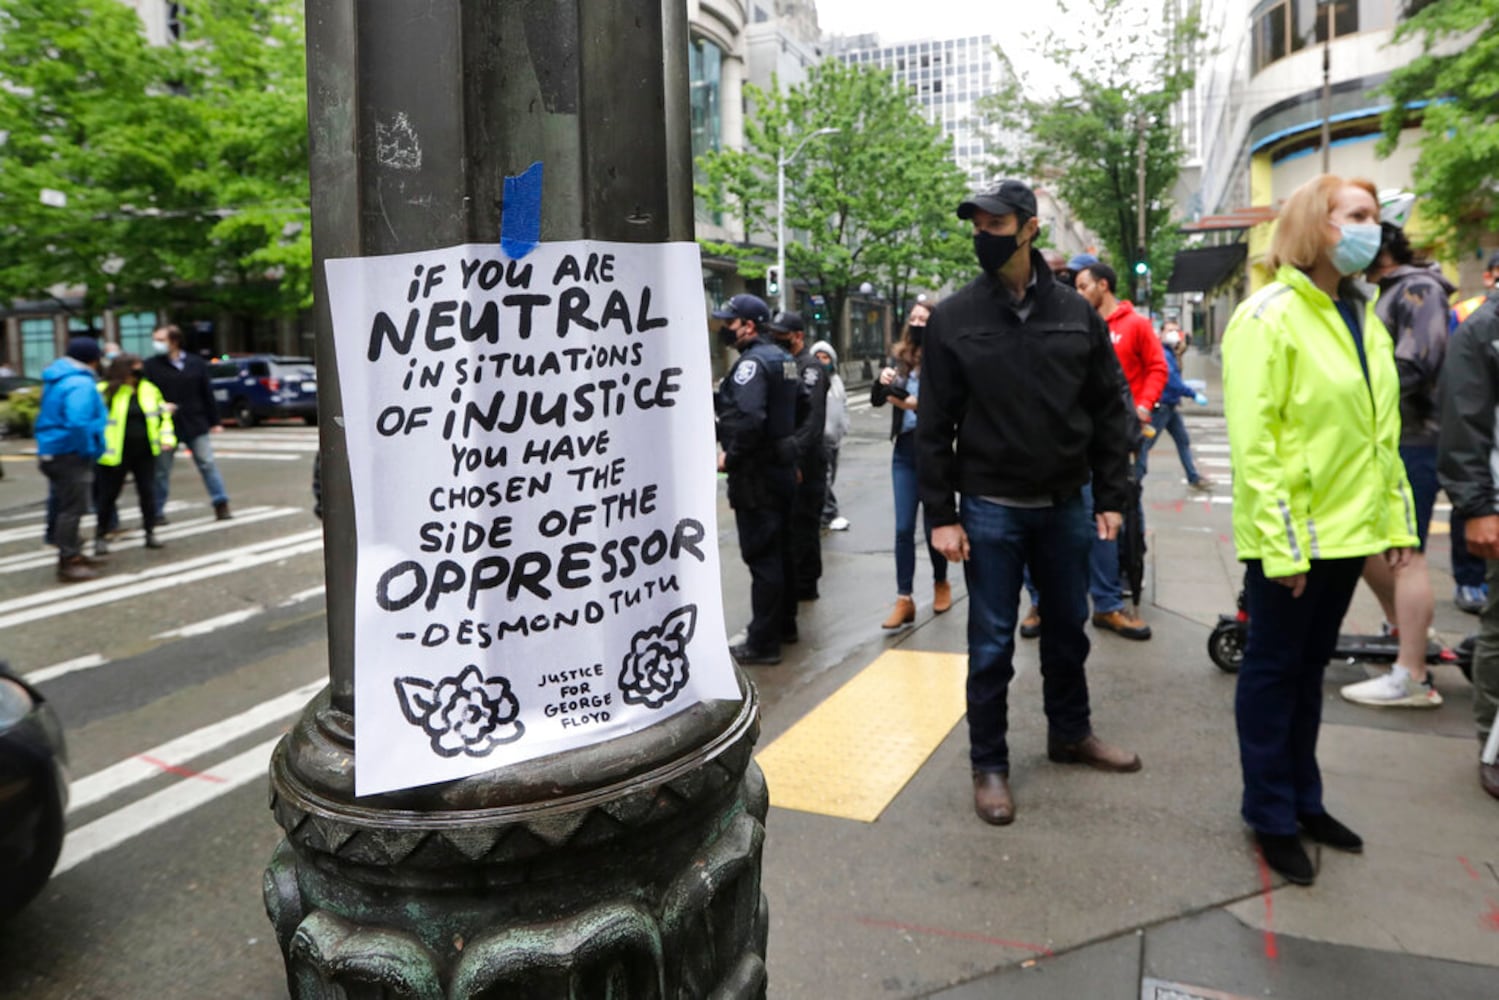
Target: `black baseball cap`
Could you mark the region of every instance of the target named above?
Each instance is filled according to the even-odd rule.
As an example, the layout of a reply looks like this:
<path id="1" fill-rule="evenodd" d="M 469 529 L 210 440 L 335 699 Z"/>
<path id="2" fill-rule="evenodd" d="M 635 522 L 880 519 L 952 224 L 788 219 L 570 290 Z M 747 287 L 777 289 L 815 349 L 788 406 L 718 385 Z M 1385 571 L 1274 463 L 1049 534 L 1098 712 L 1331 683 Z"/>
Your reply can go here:
<path id="1" fill-rule="evenodd" d="M 1028 218 L 1037 216 L 1037 202 L 1033 192 L 1029 186 L 1018 180 L 1006 179 L 970 197 L 959 204 L 956 211 L 957 217 L 964 220 L 971 219 L 976 210 L 981 209 L 995 215 L 1019 214 Z"/>
<path id="2" fill-rule="evenodd" d="M 783 311 L 775 316 L 767 325 L 768 330 L 778 333 L 804 332 L 806 327 L 803 319 L 800 313 L 793 311 Z"/>
<path id="3" fill-rule="evenodd" d="M 766 303 L 757 296 L 745 293 L 733 296 L 719 309 L 712 312 L 713 319 L 727 320 L 736 318 L 755 322 L 758 326 L 766 324 L 770 318 L 770 310 Z"/>

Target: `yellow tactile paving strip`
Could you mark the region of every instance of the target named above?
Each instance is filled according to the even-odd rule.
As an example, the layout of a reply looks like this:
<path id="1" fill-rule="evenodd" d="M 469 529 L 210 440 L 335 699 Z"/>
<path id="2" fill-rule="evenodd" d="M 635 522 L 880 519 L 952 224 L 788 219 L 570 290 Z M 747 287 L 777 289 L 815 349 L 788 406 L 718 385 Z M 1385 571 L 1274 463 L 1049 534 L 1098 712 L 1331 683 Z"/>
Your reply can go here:
<path id="1" fill-rule="evenodd" d="M 888 650 L 756 756 L 767 780 L 772 806 L 873 823 L 966 712 L 966 655 L 914 651 Z"/>

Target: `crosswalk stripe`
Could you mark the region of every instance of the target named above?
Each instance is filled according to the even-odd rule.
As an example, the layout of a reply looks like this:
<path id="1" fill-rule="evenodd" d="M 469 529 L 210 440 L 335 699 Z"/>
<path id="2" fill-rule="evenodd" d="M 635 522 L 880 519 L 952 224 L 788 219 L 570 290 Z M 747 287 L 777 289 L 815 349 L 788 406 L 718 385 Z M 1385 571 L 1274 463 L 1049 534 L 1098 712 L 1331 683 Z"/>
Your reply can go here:
<path id="1" fill-rule="evenodd" d="M 160 775 L 164 767 L 178 767 L 291 715 L 300 710 L 327 682 L 319 680 L 301 686 L 237 714 L 210 724 L 100 770 L 73 783 L 70 791 L 69 812 L 82 809 L 141 782 Z"/>
<path id="2" fill-rule="evenodd" d="M 251 452 L 229 451 L 216 451 L 215 455 L 216 459 L 247 460 L 276 461 L 303 461 L 303 456 L 296 454 L 269 452 Z"/>
<path id="3" fill-rule="evenodd" d="M 101 654 L 93 653 L 24 674 L 24 679 L 31 684 L 41 684 L 78 671 L 102 666 L 108 662 Z"/>
<path id="4" fill-rule="evenodd" d="M 45 518 L 45 508 L 40 508 L 27 514 L 15 515 L 4 520 L 23 520 L 31 523 L 22 527 L 0 530 L 0 544 L 17 541 L 41 539 L 40 530 L 44 528 Z M 138 507 L 133 506 L 127 507 L 122 506 L 120 510 L 120 518 L 122 522 L 138 522 L 140 518 Z M 178 501 L 169 501 L 164 510 L 169 514 L 188 509 L 190 504 Z"/>
<path id="5" fill-rule="evenodd" d="M 183 815 L 254 780 L 264 780 L 268 762 L 277 742 L 281 739 L 279 735 L 218 765 L 205 780 L 184 779 L 175 784 L 113 812 L 68 834 L 54 872 L 54 877 L 137 836 Z"/>
<path id="6" fill-rule="evenodd" d="M 230 526 L 212 517 L 185 522 L 157 531 L 157 537 L 164 541 L 179 539 L 209 532 L 225 530 Z M 0 558 L 0 574 L 16 572 L 52 565 L 58 560 L 55 552 L 50 548 L 41 553 L 31 552 Z M 243 509 L 232 519 L 232 525 L 244 525 L 277 518 L 300 512 L 300 508 L 281 508 L 256 507 Z"/>
<path id="7" fill-rule="evenodd" d="M 262 613 L 264 608 L 258 605 L 194 623 L 151 635 L 152 639 L 186 638 L 209 634 L 220 629 L 249 620 Z"/>
<path id="8" fill-rule="evenodd" d="M 0 629 L 44 619 L 87 608 L 138 597 L 148 593 L 318 551 L 322 549 L 322 530 L 300 533 L 206 556 L 70 586 L 67 590 L 50 589 L 0 603 Z"/>

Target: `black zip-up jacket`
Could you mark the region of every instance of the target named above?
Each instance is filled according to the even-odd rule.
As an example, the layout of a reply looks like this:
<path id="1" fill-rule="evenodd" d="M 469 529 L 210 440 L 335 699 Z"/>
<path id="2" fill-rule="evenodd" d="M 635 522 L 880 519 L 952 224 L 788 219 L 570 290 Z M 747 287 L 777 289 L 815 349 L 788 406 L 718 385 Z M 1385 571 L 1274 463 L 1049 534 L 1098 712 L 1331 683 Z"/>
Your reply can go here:
<path id="1" fill-rule="evenodd" d="M 157 386 L 166 401 L 175 404 L 177 408 L 173 415 L 174 429 L 179 440 L 185 443 L 209 432 L 211 428 L 221 425 L 207 365 L 202 359 L 186 351 L 182 355 L 183 366 L 180 370 L 164 355 L 156 355 L 146 358 L 143 363 L 144 375 Z"/>
<path id="2" fill-rule="evenodd" d="M 1486 302 L 1458 327 L 1448 343 L 1440 383 L 1441 412 L 1438 466 L 1439 479 L 1456 512 L 1470 519 L 1499 513 L 1499 487 L 1492 472 L 1499 460 L 1499 430 L 1496 426 L 1496 410 L 1499 406 L 1499 322 L 1499 290 L 1490 291 Z"/>
<path id="3" fill-rule="evenodd" d="M 934 526 L 959 523 L 955 494 L 1013 498 L 1071 498 L 1092 478 L 1095 512 L 1124 511 L 1129 497 L 1128 407 L 1118 389 L 1124 378 L 1104 320 L 1075 290 L 1056 283 L 1039 252 L 1031 250 L 1035 280 L 1031 313 L 1022 322 L 1003 287 L 991 273 L 982 275 L 935 307 L 925 331 L 922 380 L 915 433 L 920 498 Z"/>

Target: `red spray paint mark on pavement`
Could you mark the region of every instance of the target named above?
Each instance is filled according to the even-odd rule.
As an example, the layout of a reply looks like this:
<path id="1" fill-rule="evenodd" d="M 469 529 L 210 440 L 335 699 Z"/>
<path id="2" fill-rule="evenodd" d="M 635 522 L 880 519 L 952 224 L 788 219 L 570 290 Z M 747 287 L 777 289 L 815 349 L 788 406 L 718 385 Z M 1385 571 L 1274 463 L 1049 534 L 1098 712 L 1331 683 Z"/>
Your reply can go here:
<path id="1" fill-rule="evenodd" d="M 1047 957 L 1053 956 L 1052 950 L 1044 946 L 955 930 L 913 925 L 897 921 L 882 920 L 866 917 L 858 917 L 856 921 L 865 926 L 898 930 L 990 944 L 1027 951 Z"/>
<path id="2" fill-rule="evenodd" d="M 137 759 L 156 767 L 165 772 L 188 778 L 195 778 L 221 784 L 226 779 L 204 772 L 199 772 L 173 765 L 154 757 L 147 755 L 139 755 Z"/>
<path id="3" fill-rule="evenodd" d="M 1278 947 L 1273 928 L 1273 912 L 1272 881 L 1270 871 L 1261 851 L 1256 846 L 1255 855 L 1258 866 L 1262 888 L 1262 896 L 1265 908 L 1264 949 L 1266 958 L 1273 961 L 1278 959 Z"/>
<path id="4" fill-rule="evenodd" d="M 1466 857 L 1460 856 L 1457 859 L 1469 876 L 1475 881 L 1482 881 L 1481 877 L 1475 868 L 1474 868 Z"/>
<path id="5" fill-rule="evenodd" d="M 1490 897 L 1487 901 L 1489 906 L 1488 910 L 1481 918 L 1481 922 L 1488 930 L 1492 931 L 1499 932 L 1499 903 Z"/>
<path id="6" fill-rule="evenodd" d="M 1173 508 L 1176 513 L 1182 513 L 1186 502 L 1182 500 L 1178 500 L 1173 503 Z"/>
<path id="7" fill-rule="evenodd" d="M 1218 537 L 1219 541 L 1224 544 L 1229 544 L 1233 541 L 1230 536 L 1221 532 Z"/>

